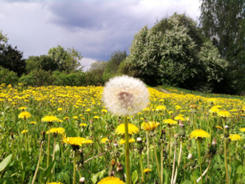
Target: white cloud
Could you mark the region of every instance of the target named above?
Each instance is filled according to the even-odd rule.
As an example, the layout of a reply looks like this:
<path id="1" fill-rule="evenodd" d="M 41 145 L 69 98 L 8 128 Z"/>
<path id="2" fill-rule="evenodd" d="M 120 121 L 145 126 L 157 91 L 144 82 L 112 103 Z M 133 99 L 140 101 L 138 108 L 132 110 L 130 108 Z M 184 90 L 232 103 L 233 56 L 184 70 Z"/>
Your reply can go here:
<path id="1" fill-rule="evenodd" d="M 120 50 L 127 50 L 133 39 L 134 34 L 138 32 L 142 27 L 146 25 L 150 28 L 155 24 L 157 19 L 160 20 L 167 15 L 171 16 L 174 12 L 185 13 L 195 20 L 200 14 L 199 8 L 200 4 L 200 0 L 148 0 L 108 1 L 104 0 L 96 1 L 70 1 L 66 0 L 60 1 L 45 1 L 9 2 L 0 0 L 0 15 L 1 29 L 4 34 L 8 34 L 9 42 L 12 46 L 17 46 L 19 50 L 24 52 L 25 58 L 32 55 L 40 55 L 47 54 L 49 49 L 58 45 L 64 46 L 64 48 L 73 47 L 83 54 L 84 58 L 81 61 L 87 69 L 94 60 L 109 60 L 111 53 Z"/>
<path id="2" fill-rule="evenodd" d="M 78 62 L 80 62 L 82 67 L 84 67 L 83 70 L 84 71 L 90 70 L 89 69 L 92 63 L 96 62 L 96 60 L 89 58 L 83 58 Z"/>

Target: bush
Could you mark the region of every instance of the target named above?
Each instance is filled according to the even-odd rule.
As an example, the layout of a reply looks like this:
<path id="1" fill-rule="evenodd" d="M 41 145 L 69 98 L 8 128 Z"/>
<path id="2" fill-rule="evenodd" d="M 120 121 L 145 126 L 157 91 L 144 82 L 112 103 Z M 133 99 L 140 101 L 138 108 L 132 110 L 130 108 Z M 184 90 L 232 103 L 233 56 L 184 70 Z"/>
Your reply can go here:
<path id="1" fill-rule="evenodd" d="M 51 72 L 49 71 L 45 71 L 41 69 L 34 69 L 36 70 L 32 70 L 29 74 L 25 75 L 23 75 L 19 78 L 19 82 L 29 86 L 45 86 L 52 85 L 54 81 L 54 79 Z"/>
<path id="2" fill-rule="evenodd" d="M 53 84 L 59 86 L 85 86 L 86 84 L 86 82 L 85 73 L 83 72 L 78 71 L 78 72 L 67 74 L 64 72 L 55 71 L 53 74 L 54 81 Z"/>
<path id="3" fill-rule="evenodd" d="M 1 84 L 4 83 L 7 85 L 9 84 L 14 85 L 18 83 L 18 77 L 17 73 L 14 72 L 2 67 L 0 67 L 0 82 Z"/>

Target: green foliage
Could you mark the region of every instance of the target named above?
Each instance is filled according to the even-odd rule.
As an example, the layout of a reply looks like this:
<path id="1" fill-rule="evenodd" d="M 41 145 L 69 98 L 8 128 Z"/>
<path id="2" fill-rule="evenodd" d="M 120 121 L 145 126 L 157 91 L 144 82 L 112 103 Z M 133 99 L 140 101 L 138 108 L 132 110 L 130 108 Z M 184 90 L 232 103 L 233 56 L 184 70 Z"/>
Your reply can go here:
<path id="1" fill-rule="evenodd" d="M 196 22 L 184 14 L 180 15 L 174 14 L 173 16 L 164 19 L 159 22 L 152 29 L 148 29 L 147 26 L 143 27 L 135 36 L 130 48 L 130 54 L 126 59 L 125 63 L 123 63 L 119 70 L 124 73 L 128 73 L 143 80 L 148 84 L 152 85 L 164 83 L 175 86 L 202 91 L 211 91 L 215 89 L 217 83 L 220 83 L 224 78 L 224 74 L 227 68 L 227 62 L 221 58 L 216 48 L 207 39 L 203 37 L 200 29 L 196 26 Z"/>
<path id="2" fill-rule="evenodd" d="M 80 71 L 78 71 L 74 73 L 67 74 L 64 72 L 55 71 L 53 74 L 54 81 L 53 84 L 59 86 L 84 86 L 86 83 L 85 73 L 84 73 Z"/>
<path id="3" fill-rule="evenodd" d="M 18 80 L 18 77 L 16 73 L 12 71 L 10 71 L 7 69 L 6 68 L 0 67 L 0 83 L 10 84 L 13 85 L 17 84 Z"/>
<path id="4" fill-rule="evenodd" d="M 245 77 L 244 79 L 245 71 L 244 69 L 245 65 L 245 27 L 245 0 L 234 0 L 230 1 L 216 0 L 202 0 L 201 9 L 200 23 L 200 27 L 202 27 L 203 33 L 212 40 L 213 44 L 217 47 L 222 57 L 226 59 L 229 63 L 228 69 L 226 73 L 226 78 L 222 82 L 219 87 L 220 91 L 225 92 L 232 93 L 237 92 L 245 88 Z"/>
<path id="5" fill-rule="evenodd" d="M 81 53 L 80 53 L 76 50 L 73 47 L 72 49 L 68 48 L 68 50 L 66 50 L 62 47 L 59 45 L 56 47 L 52 47 L 54 48 L 49 49 L 48 54 L 48 56 L 52 58 L 54 63 L 57 65 L 58 65 L 58 70 L 60 71 L 64 71 L 69 73 L 74 71 L 77 70 L 80 65 L 79 60 L 82 59 Z"/>
<path id="6" fill-rule="evenodd" d="M 49 56 L 45 55 L 40 55 L 42 56 L 30 56 L 26 61 L 26 70 L 28 73 L 32 71 L 32 70 L 41 69 L 47 71 L 53 71 L 58 70 L 58 66 L 59 67 L 57 63 Z"/>
<path id="7" fill-rule="evenodd" d="M 1 66 L 15 72 L 20 76 L 25 72 L 25 59 L 21 58 L 23 57 L 23 53 L 16 49 L 18 48 L 16 47 L 13 48 L 11 45 L 5 44 L 0 44 L 0 66 Z"/>
<path id="8" fill-rule="evenodd" d="M 34 69 L 36 70 L 32 70 L 29 74 L 25 75 L 26 74 L 22 75 L 19 79 L 19 82 L 22 83 L 26 84 L 28 86 L 43 86 L 52 85 L 54 79 L 51 72 L 50 71 L 46 71 L 41 69 Z"/>

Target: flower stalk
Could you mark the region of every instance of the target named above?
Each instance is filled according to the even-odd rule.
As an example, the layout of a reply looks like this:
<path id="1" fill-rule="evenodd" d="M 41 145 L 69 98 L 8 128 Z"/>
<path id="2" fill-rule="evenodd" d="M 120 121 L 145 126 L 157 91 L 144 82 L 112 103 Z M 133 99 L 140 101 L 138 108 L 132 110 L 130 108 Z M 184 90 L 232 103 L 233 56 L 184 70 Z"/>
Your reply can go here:
<path id="1" fill-rule="evenodd" d="M 124 117 L 125 127 L 125 155 L 126 171 L 126 184 L 130 184 L 131 183 L 130 174 L 130 167 L 129 152 L 129 142 L 128 127 L 128 121 L 126 116 Z"/>

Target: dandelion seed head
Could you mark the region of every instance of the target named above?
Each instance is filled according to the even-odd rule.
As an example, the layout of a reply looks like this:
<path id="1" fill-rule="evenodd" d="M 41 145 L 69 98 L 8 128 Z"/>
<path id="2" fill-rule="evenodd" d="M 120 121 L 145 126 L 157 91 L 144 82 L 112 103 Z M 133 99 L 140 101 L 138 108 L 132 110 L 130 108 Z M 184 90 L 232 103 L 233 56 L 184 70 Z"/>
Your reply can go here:
<path id="1" fill-rule="evenodd" d="M 132 77 L 126 76 L 120 76 L 110 79 L 106 84 L 104 88 L 102 100 L 109 111 L 120 116 L 131 116 L 137 113 L 143 109 L 148 105 L 149 101 L 149 94 L 148 90 L 143 82 L 139 80 Z"/>

